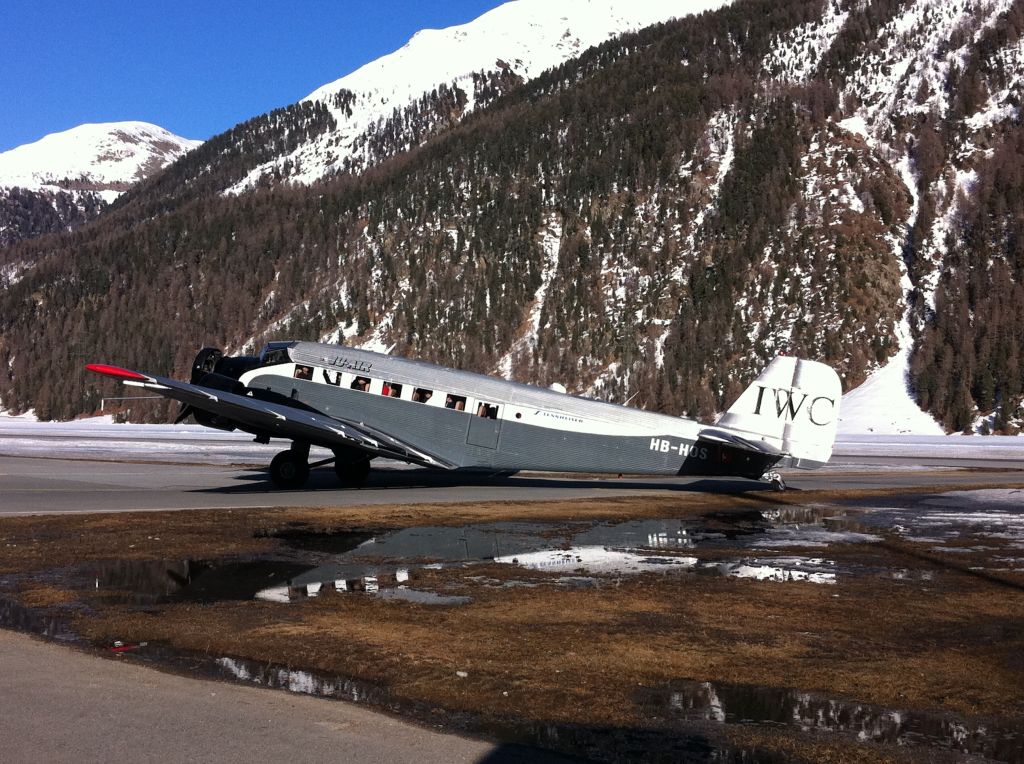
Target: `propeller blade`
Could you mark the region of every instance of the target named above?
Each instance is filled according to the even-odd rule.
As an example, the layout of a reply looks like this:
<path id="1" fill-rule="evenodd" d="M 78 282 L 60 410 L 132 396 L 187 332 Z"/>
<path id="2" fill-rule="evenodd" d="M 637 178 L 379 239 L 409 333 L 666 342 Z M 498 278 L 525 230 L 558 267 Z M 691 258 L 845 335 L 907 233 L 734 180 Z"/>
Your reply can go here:
<path id="1" fill-rule="evenodd" d="M 192 406 L 188 404 L 182 403 L 178 415 L 174 421 L 175 425 L 182 423 L 185 419 L 193 413 Z"/>

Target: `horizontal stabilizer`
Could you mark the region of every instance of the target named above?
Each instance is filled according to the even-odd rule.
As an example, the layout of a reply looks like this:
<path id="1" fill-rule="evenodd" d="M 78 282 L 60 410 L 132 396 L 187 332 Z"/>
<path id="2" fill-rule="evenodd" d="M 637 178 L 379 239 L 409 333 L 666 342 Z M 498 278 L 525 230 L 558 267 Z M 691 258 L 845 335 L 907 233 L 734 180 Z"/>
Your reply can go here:
<path id="1" fill-rule="evenodd" d="M 778 456 L 784 454 L 781 450 L 766 440 L 753 440 L 728 431 L 712 428 L 706 428 L 699 431 L 698 439 L 729 445 L 746 450 Z"/>

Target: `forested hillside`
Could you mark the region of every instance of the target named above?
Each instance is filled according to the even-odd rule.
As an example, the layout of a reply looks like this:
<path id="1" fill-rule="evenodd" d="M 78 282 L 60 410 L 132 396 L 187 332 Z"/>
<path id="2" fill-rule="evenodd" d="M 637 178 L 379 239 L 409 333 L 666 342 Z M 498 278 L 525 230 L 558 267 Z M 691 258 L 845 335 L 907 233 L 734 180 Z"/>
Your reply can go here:
<path id="1" fill-rule="evenodd" d="M 118 201 L 115 208 L 81 230 L 0 249 L 7 285 L 0 288 L 0 397 L 7 408 L 61 418 L 96 408 L 101 383 L 82 374 L 82 363 L 96 359 L 180 376 L 202 344 L 250 351 L 270 337 L 343 340 L 454 365 L 582 391 L 661 410 L 707 418 L 726 407 L 769 357 L 784 351 L 832 363 L 850 388 L 895 354 L 910 352 L 919 401 L 950 427 L 1011 426 L 1019 420 L 1024 370 L 1024 326 L 1020 120 L 1022 3 L 857 2 L 744 0 L 716 12 L 653 27 L 609 42 L 528 82 L 479 80 L 489 102 L 463 116 L 459 103 L 482 94 L 440 88 L 376 128 L 372 150 L 379 161 L 306 187 L 280 183 L 241 194 L 219 191 L 303 132 L 331 131 L 330 111 L 315 104 L 281 110 L 220 135 Z"/>
<path id="2" fill-rule="evenodd" d="M 106 205 L 102 198 L 96 192 L 41 192 L 15 187 L 0 190 L 0 247 L 45 234 L 71 229 L 97 217 Z"/>

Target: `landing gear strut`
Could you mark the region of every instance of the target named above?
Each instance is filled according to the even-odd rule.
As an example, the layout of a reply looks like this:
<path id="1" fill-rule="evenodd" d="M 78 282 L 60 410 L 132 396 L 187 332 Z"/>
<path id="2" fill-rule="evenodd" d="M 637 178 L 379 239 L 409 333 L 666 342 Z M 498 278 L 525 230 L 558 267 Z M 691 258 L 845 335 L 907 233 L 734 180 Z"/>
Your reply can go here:
<path id="1" fill-rule="evenodd" d="M 786 490 L 786 485 L 784 480 L 780 473 L 776 471 L 769 471 L 764 474 L 762 478 L 769 481 L 775 491 L 781 492 Z"/>
<path id="2" fill-rule="evenodd" d="M 292 490 L 300 488 L 306 484 L 312 468 L 324 466 L 333 462 L 336 475 L 345 487 L 358 487 L 364 483 L 370 472 L 370 457 L 357 450 L 336 450 L 334 456 L 310 464 L 308 460 L 310 448 L 309 444 L 293 442 L 291 448 L 276 455 L 272 461 L 269 469 L 271 482 L 277 489 Z"/>
<path id="3" fill-rule="evenodd" d="M 294 443 L 289 450 L 278 453 L 271 462 L 269 470 L 271 481 L 277 488 L 291 490 L 301 488 L 308 480 L 310 469 L 308 462 L 309 444 Z"/>

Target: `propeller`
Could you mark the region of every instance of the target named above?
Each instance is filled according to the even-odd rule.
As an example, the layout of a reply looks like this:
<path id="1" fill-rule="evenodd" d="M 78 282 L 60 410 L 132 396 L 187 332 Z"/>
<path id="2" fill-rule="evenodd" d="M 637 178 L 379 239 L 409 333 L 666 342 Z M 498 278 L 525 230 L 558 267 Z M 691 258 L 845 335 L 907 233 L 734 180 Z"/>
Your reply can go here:
<path id="1" fill-rule="evenodd" d="M 193 413 L 193 409 L 191 405 L 183 402 L 180 407 L 179 412 L 174 422 L 175 425 L 180 424 Z"/>

